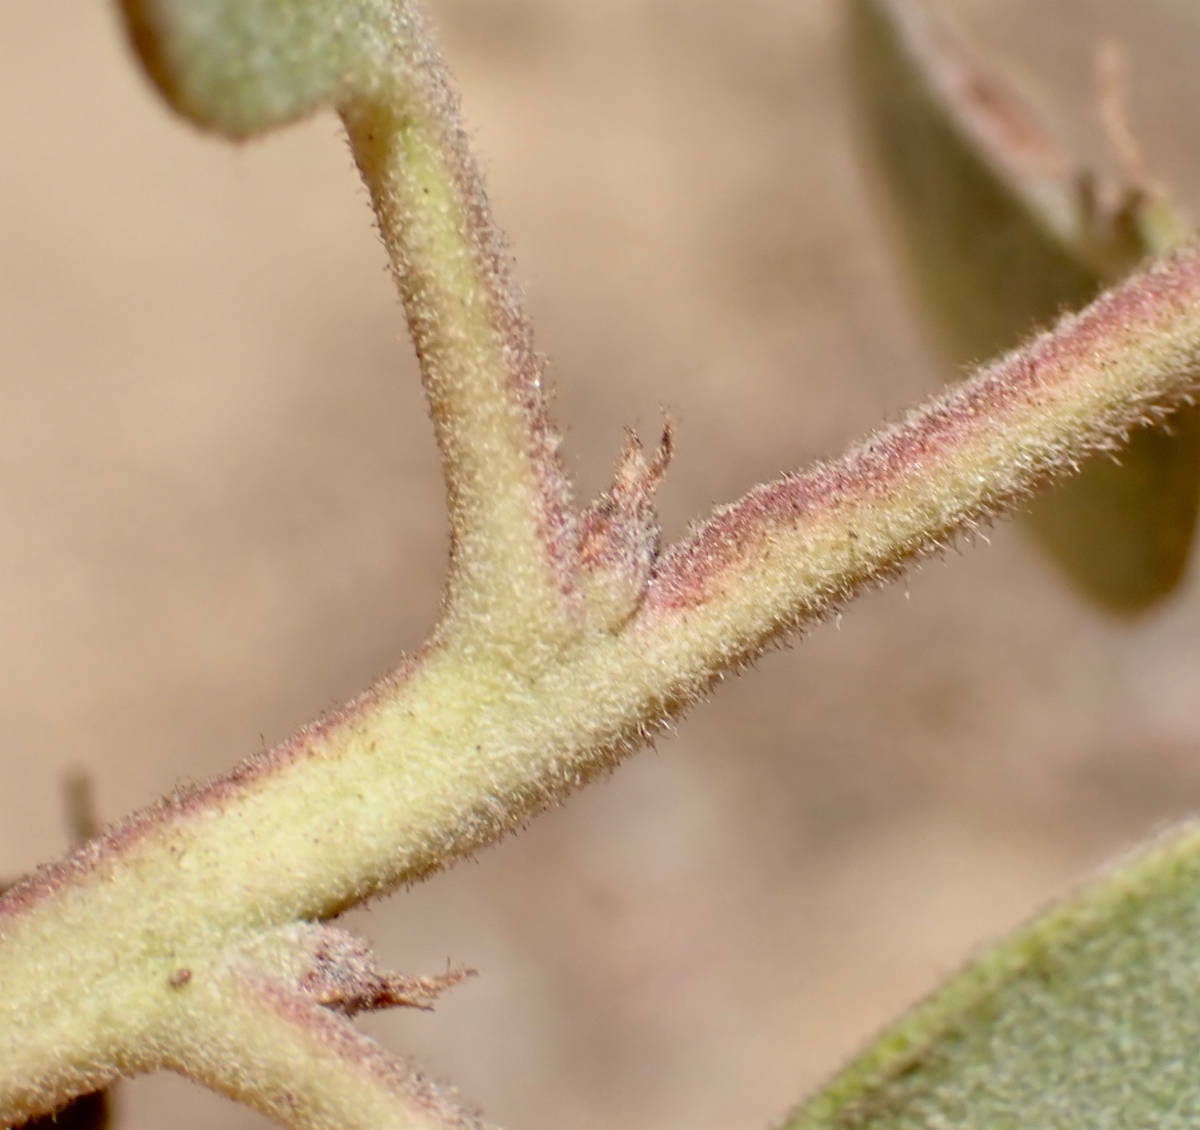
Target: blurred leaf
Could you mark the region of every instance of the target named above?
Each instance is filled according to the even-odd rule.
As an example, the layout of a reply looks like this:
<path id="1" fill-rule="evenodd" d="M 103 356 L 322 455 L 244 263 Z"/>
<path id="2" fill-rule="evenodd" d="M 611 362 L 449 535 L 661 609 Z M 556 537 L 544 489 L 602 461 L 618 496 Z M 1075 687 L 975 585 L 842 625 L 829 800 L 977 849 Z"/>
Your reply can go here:
<path id="1" fill-rule="evenodd" d="M 779 1130 L 984 1130 L 1184 1130 L 1200 1123 L 1200 824 L 1191 823 L 1081 892 L 972 964 L 890 1030 L 817 1095 L 788 1118 Z"/>
<path id="2" fill-rule="evenodd" d="M 1010 88 L 981 65 L 958 35 L 907 0 L 850 0 L 850 30 L 853 82 L 866 147 L 873 161 L 873 182 L 892 218 L 916 288 L 951 359 L 959 369 L 1005 351 L 1068 308 L 1078 308 L 1145 258 L 1182 240 L 1185 230 L 1160 192 L 1143 181 L 1119 190 L 1101 182 L 1060 147 Z M 1091 460 L 1082 473 L 1035 502 L 1031 514 L 1032 528 L 1076 583 L 1101 604 L 1115 611 L 1137 611 L 1171 591 L 1184 569 L 1200 502 L 1200 411 L 1188 408 L 1172 417 L 1169 433 L 1160 428 L 1136 432 L 1115 463 L 1104 455 Z"/>

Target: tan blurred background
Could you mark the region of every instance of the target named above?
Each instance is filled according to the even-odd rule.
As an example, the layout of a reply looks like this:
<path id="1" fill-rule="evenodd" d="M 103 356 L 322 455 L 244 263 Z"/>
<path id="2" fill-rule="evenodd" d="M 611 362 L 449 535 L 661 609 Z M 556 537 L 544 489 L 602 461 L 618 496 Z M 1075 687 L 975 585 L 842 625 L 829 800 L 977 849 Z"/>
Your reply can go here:
<path id="1" fill-rule="evenodd" d="M 165 112 L 131 65 L 110 6 L 98 0 L 0 0 L 0 874 L 15 874 L 64 849 L 60 780 L 72 766 L 91 771 L 104 820 L 231 765 L 367 683 L 421 639 L 437 608 L 446 537 L 437 465 L 409 347 L 347 151 L 328 117 L 241 149 L 201 137 Z M 393 965 L 437 972 L 450 957 L 482 971 L 431 1015 L 393 1016 L 369 1024 L 515 1130 L 763 1127 L 972 950 L 1156 827 L 1200 806 L 1200 589 L 1194 579 L 1176 599 L 1134 625 L 1107 620 L 1080 604 L 1012 523 L 933 564 L 727 684 L 669 740 L 495 851 L 353 918 Z M 431 0 L 553 370 L 572 472 L 586 495 L 603 486 L 627 423 L 652 436 L 665 404 L 679 416 L 678 456 L 660 502 L 669 535 L 713 502 L 843 444 L 940 381 L 866 203 L 848 132 L 834 0 Z M 1105 31 L 1126 40 L 1135 71 L 1134 112 L 1153 162 L 1191 206 L 1200 201 L 1200 13 L 1181 0 L 965 0 L 956 6 L 990 47 L 1010 54 L 1060 109 L 1064 135 L 1089 153 L 1103 153 L 1089 92 L 1091 50 Z M 165 1076 L 122 1087 L 118 1123 L 127 1130 L 260 1125 L 258 1117 Z"/>

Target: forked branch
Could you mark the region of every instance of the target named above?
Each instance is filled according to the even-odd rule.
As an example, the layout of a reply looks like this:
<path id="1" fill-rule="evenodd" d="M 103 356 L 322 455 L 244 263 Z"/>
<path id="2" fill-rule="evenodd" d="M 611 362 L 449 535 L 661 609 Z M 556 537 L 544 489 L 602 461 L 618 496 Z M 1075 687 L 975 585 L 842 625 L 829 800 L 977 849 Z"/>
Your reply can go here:
<path id="1" fill-rule="evenodd" d="M 462 1125 L 340 1016 L 364 1000 L 395 1004 L 406 983 L 377 975 L 361 951 L 314 925 L 379 892 L 423 877 L 488 844 L 638 747 L 656 727 L 694 703 L 720 674 L 967 529 L 1017 505 L 1041 485 L 1192 396 L 1200 367 L 1200 249 L 1189 248 L 1126 283 L 1077 316 L 828 464 L 756 489 L 660 556 L 650 496 L 667 463 L 671 435 L 650 462 L 631 444 L 612 490 L 583 515 L 571 514 L 540 389 L 540 372 L 440 65 L 402 0 L 125 0 L 135 39 L 150 70 L 175 105 L 206 125 L 243 137 L 330 104 L 342 113 L 370 190 L 417 344 L 448 479 L 455 536 L 449 600 L 442 624 L 421 653 L 340 711 L 202 788 L 183 792 L 124 822 L 66 862 L 41 872 L 0 899 L 0 1122 L 28 1118 L 123 1073 L 173 1068 L 300 1127 Z"/>

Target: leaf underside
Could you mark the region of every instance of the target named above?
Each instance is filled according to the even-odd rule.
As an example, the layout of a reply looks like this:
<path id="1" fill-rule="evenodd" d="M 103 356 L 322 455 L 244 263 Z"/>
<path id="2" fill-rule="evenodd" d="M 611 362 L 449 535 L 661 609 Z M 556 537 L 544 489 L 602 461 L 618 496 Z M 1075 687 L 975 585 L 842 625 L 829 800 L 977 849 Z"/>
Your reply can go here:
<path id="1" fill-rule="evenodd" d="M 1000 78 L 985 71 L 955 34 L 903 0 L 851 0 L 849 21 L 853 84 L 862 138 L 872 169 L 872 182 L 891 221 L 917 296 L 956 372 L 1011 348 L 1066 309 L 1079 308 L 1150 254 L 1166 249 L 1183 231 L 1160 196 L 1137 185 L 1112 194 L 1062 151 Z M 1030 523 L 1036 535 L 1078 587 L 1107 609 L 1129 613 L 1148 607 L 1172 590 L 1185 568 L 1200 503 L 1200 410 L 1185 407 L 1163 428 L 1141 428 L 1114 459 L 1094 457 L 1080 474 L 1042 496 L 1030 507 Z"/>
<path id="2" fill-rule="evenodd" d="M 1178 830 L 980 958 L 902 1020 L 826 1088 L 787 1119 L 780 1130 L 1103 1130 L 1110 1128 L 1182 1130 L 1200 1125 L 1200 944 L 1200 823 Z"/>

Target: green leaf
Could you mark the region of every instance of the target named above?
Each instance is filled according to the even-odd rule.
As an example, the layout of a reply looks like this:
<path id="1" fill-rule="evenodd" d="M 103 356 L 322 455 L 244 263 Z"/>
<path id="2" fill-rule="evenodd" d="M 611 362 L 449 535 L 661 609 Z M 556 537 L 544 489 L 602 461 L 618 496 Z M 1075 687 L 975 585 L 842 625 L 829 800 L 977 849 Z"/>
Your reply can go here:
<path id="1" fill-rule="evenodd" d="M 197 124 L 232 137 L 249 137 L 304 117 L 338 99 L 361 76 L 371 31 L 381 19 L 403 22 L 387 0 L 120 0 L 131 42 L 153 80 L 174 108 Z"/>
<path id="2" fill-rule="evenodd" d="M 956 32 L 905 0 L 850 0 L 850 38 L 854 90 L 874 184 L 890 217 L 922 305 L 957 371 L 1007 350 L 1069 308 L 1078 308 L 1150 255 L 1167 249 L 1184 238 L 1185 230 L 1162 195 L 1146 183 L 1112 191 L 1062 150 L 1010 87 L 983 67 Z M 1032 529 L 1079 587 L 1107 609 L 1132 612 L 1150 605 L 1172 590 L 1184 570 L 1200 503 L 1200 411 L 1189 408 L 1175 414 L 1168 427 L 1136 431 L 1116 462 L 1103 456 L 1091 460 L 1082 473 L 1033 504 Z"/>
<path id="3" fill-rule="evenodd" d="M 975 962 L 905 1018 L 784 1123 L 780 1130 L 1108 1130 L 1189 1130 L 1200 1124 L 1200 824 L 1191 823 L 1103 878 Z"/>

